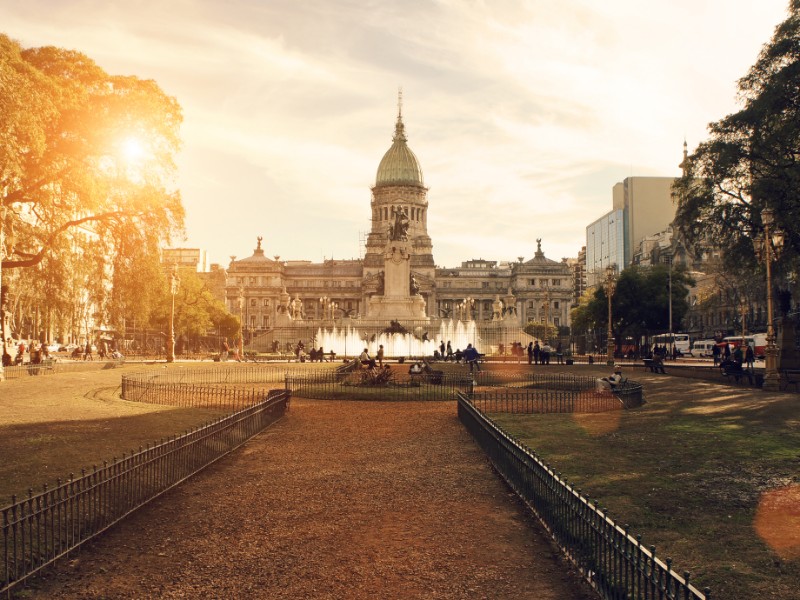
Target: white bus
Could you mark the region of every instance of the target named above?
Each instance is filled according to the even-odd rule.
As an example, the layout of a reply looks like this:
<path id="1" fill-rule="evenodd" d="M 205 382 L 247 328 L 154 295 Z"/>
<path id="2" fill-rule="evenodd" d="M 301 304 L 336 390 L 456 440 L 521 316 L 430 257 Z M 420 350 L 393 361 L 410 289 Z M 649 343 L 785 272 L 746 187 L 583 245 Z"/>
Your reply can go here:
<path id="1" fill-rule="evenodd" d="M 681 355 L 692 355 L 690 340 L 689 334 L 678 333 L 668 334 L 669 333 L 653 336 L 652 341 L 653 345 L 666 346 L 670 352 L 674 346 Z"/>

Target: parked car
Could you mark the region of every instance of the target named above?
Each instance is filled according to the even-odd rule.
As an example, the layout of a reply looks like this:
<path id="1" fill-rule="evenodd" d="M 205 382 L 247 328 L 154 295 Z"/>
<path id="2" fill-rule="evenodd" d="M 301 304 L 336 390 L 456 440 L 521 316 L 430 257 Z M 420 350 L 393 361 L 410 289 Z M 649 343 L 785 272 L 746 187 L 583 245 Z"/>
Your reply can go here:
<path id="1" fill-rule="evenodd" d="M 712 339 L 705 340 L 697 340 L 693 342 L 692 348 L 693 354 L 702 357 L 708 357 L 712 356 L 713 347 L 717 344 L 716 340 Z"/>

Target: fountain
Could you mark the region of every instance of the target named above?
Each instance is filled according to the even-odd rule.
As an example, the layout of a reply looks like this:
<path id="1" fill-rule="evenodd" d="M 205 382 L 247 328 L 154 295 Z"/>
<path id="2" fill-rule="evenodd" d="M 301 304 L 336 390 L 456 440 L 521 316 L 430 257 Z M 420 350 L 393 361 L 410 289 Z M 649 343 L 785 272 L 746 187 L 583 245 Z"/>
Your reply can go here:
<path id="1" fill-rule="evenodd" d="M 319 328 L 315 337 L 315 345 L 323 347 L 327 353 L 332 350 L 339 355 L 357 355 L 366 347 L 371 355 L 375 354 L 379 346 L 383 344 L 385 357 L 413 357 L 432 356 L 438 348 L 441 341 L 450 342 L 454 351 L 458 349 L 463 351 L 469 343 L 479 346 L 480 340 L 475 321 L 464 322 L 445 319 L 440 322 L 437 332 L 432 337 L 429 331 L 419 325 L 407 333 L 393 332 L 389 328 L 370 334 L 367 329 L 361 330 L 356 326 L 325 328 Z"/>

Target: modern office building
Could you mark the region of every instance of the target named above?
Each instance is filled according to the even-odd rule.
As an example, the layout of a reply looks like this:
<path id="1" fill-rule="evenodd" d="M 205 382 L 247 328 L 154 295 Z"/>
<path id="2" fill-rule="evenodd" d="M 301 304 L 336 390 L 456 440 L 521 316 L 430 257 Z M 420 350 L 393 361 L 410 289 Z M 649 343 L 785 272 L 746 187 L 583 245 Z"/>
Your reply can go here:
<path id="1" fill-rule="evenodd" d="M 610 264 L 614 264 L 621 270 L 630 266 L 642 240 L 660 233 L 667 229 L 674 219 L 675 211 L 672 195 L 672 188 L 675 178 L 669 177 L 630 177 L 612 187 L 612 210 L 586 227 L 587 276 L 590 286 L 596 285 L 598 277 L 602 278 L 602 272 Z"/>

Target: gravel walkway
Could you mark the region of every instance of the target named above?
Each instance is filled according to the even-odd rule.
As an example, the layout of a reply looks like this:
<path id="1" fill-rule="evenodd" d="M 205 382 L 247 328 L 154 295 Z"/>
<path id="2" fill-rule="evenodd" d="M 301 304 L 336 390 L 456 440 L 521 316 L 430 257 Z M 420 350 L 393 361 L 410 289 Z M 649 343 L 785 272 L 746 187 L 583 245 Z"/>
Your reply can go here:
<path id="1" fill-rule="evenodd" d="M 457 420 L 453 402 L 423 403 L 334 402 L 292 399 L 289 415 L 239 450 L 139 512 L 29 586 L 23 593 L 28 598 L 397 598 L 588 599 L 593 597 L 487 464 L 486 459 Z"/>

